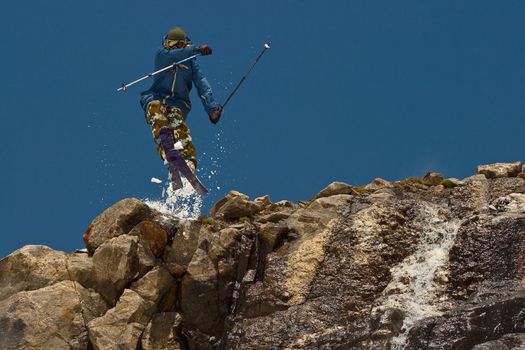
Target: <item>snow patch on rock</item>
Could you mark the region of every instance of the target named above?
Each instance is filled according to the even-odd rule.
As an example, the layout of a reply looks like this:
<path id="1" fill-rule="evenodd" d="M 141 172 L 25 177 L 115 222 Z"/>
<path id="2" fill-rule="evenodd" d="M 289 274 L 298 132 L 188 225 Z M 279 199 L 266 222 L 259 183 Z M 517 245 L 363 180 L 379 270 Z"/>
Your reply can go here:
<path id="1" fill-rule="evenodd" d="M 183 187 L 177 190 L 173 190 L 170 182 L 168 180 L 162 192 L 162 198 L 158 200 L 148 199 L 144 201 L 148 206 L 164 214 L 172 215 L 180 219 L 196 219 L 200 216 L 203 203 L 203 198 L 198 194 L 195 191 L 191 184 L 184 178 L 182 178 Z"/>

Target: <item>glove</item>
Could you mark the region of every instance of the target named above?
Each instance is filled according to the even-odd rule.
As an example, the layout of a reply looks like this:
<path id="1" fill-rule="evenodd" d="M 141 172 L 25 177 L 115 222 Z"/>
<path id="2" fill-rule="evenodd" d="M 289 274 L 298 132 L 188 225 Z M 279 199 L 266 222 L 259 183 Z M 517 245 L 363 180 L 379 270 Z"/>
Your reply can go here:
<path id="1" fill-rule="evenodd" d="M 205 55 L 211 55 L 212 53 L 212 49 L 206 44 L 196 47 L 198 48 L 195 49 L 204 56 Z"/>
<path id="2" fill-rule="evenodd" d="M 222 113 L 222 106 L 219 106 L 218 108 L 208 112 L 209 118 L 211 123 L 215 124 L 218 123 Z"/>

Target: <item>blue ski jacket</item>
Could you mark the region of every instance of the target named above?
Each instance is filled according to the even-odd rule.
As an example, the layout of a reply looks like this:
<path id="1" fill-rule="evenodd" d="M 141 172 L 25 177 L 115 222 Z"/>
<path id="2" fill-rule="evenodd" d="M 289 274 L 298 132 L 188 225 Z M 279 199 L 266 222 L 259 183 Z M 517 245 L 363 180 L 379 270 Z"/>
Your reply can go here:
<path id="1" fill-rule="evenodd" d="M 191 109 L 191 104 L 189 96 L 193 84 L 196 88 L 205 110 L 208 112 L 215 110 L 221 106 L 214 99 L 211 87 L 196 61 L 196 58 L 176 66 L 178 68 L 165 71 L 154 76 L 153 82 L 149 90 L 142 92 L 140 102 L 143 109 L 146 110 L 147 104 L 153 100 L 158 100 L 169 106 L 175 106 L 182 110 L 184 120 Z M 163 68 L 198 53 L 194 44 L 185 48 L 170 50 L 162 47 L 156 52 L 155 61 L 155 71 Z"/>

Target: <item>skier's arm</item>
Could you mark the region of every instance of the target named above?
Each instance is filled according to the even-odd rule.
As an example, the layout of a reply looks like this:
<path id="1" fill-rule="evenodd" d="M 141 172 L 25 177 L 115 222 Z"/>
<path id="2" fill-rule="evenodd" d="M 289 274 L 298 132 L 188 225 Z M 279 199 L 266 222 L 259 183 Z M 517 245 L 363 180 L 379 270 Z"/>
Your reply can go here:
<path id="1" fill-rule="evenodd" d="M 208 113 L 220 109 L 219 103 L 215 101 L 211 87 L 196 61 L 197 60 L 191 60 L 193 75 L 192 79 L 195 86 L 197 90 L 199 96 L 203 104 L 204 108 Z"/>
<path id="2" fill-rule="evenodd" d="M 166 55 L 175 59 L 179 59 L 181 55 L 188 57 L 197 54 L 205 55 L 209 55 L 212 53 L 212 49 L 206 44 L 197 46 L 195 45 L 186 46 L 188 47 L 173 50 L 169 50 L 164 47 L 159 48 L 159 53 Z"/>
<path id="3" fill-rule="evenodd" d="M 161 54 L 166 55 L 169 57 L 174 57 L 174 59 L 180 59 L 181 56 L 184 55 L 187 57 L 191 56 L 200 52 L 196 49 L 198 49 L 198 47 L 194 45 L 191 45 L 184 48 L 182 48 L 174 50 L 169 50 L 163 47 L 159 48 L 159 53 L 163 53 Z"/>

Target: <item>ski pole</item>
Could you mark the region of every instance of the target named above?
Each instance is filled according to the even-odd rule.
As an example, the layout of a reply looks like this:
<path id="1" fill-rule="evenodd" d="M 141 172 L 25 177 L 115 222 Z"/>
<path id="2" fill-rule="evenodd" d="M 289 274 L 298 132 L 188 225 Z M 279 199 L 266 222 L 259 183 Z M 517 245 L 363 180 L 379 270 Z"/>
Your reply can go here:
<path id="1" fill-rule="evenodd" d="M 128 84 L 122 83 L 120 88 L 117 89 L 117 91 L 126 91 L 128 87 L 129 87 L 137 83 L 162 72 L 166 71 L 175 67 L 175 66 L 188 61 L 195 58 L 200 55 L 200 53 L 187 57 L 187 58 L 174 63 L 168 66 L 154 72 L 148 74 Z"/>
<path id="2" fill-rule="evenodd" d="M 269 48 L 270 50 L 270 45 L 266 42 L 263 49 L 252 64 L 251 65 L 247 71 L 242 77 L 241 79 L 234 89 L 222 105 L 223 110 L 234 95 L 238 90 L 241 85 L 247 77 L 263 55 Z"/>

